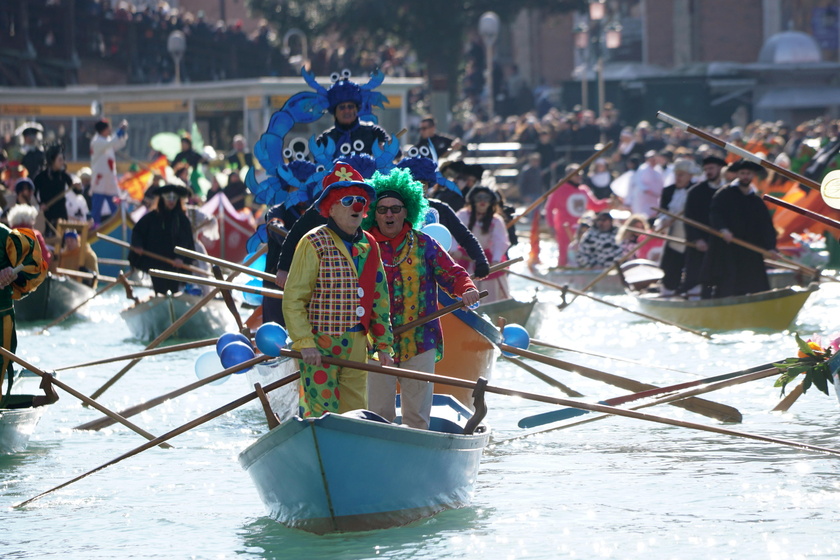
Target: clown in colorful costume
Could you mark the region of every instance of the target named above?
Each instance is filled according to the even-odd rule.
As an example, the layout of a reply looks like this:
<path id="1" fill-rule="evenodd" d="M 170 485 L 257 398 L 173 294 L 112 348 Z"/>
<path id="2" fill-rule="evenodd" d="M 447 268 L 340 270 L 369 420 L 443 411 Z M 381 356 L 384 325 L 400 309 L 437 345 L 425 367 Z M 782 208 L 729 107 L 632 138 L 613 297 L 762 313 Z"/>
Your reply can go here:
<path id="1" fill-rule="evenodd" d="M 461 297 L 468 305 L 479 302 L 479 294 L 468 273 L 453 260 L 433 238 L 413 228 L 414 223 L 422 224 L 428 207 L 422 184 L 414 180 L 409 170 L 395 169 L 387 176 L 376 173 L 370 181 L 376 191 L 375 223 L 370 217 L 362 224 L 368 227 L 379 246 L 390 289 L 392 323 L 397 326 L 409 323 L 437 311 L 437 294 L 439 286 L 451 296 Z M 398 367 L 434 374 L 435 363 L 443 357 L 443 338 L 439 320 L 433 320 L 396 337 L 395 361 Z M 431 410 L 433 385 L 428 382 L 404 378 L 400 378 L 403 425 L 428 430 Z M 370 409 L 392 422 L 395 417 L 396 377 L 370 373 L 368 380 L 368 396 Z"/>
<path id="2" fill-rule="evenodd" d="M 363 362 L 368 358 L 368 342 L 379 354 L 380 363 L 392 366 L 391 349 L 393 338 L 391 330 L 388 287 L 377 244 L 358 227 L 374 194 L 373 189 L 364 183 L 360 175 L 346 163 L 338 162 L 331 173 L 324 179 L 324 190 L 314 204 L 329 219 L 327 225 L 316 228 L 301 239 L 294 255 L 285 287 L 283 311 L 293 349 L 301 351 L 301 382 L 303 386 L 304 416 L 319 416 L 326 412 L 340 413 L 366 407 L 366 388 L 367 374 L 361 370 L 322 364 L 321 355 Z"/>
<path id="3" fill-rule="evenodd" d="M 43 261 L 40 245 L 36 239 L 33 230 L 25 228 L 12 230 L 0 223 L 0 242 L 5 249 L 0 256 L 0 333 L 2 346 L 12 352 L 16 351 L 17 343 L 14 314 L 13 300 L 20 299 L 40 285 L 47 276 L 47 264 Z M 3 381 L 5 376 L 11 390 L 13 369 L 10 360 L 4 358 L 0 375 L 0 409 L 7 405 L 4 395 Z M 19 272 L 14 269 L 23 264 Z M 4 393 L 8 395 L 8 390 Z"/>

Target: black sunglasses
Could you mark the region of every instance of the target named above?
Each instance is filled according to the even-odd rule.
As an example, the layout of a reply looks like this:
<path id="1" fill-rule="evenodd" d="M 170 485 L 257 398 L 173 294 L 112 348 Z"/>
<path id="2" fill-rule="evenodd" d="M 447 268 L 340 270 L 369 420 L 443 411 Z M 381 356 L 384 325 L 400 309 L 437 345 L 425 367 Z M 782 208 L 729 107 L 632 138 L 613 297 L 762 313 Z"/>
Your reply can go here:
<path id="1" fill-rule="evenodd" d="M 406 207 L 401 205 L 394 205 L 392 206 L 378 206 L 376 209 L 376 213 L 384 215 L 389 211 L 393 214 L 398 214 Z"/>

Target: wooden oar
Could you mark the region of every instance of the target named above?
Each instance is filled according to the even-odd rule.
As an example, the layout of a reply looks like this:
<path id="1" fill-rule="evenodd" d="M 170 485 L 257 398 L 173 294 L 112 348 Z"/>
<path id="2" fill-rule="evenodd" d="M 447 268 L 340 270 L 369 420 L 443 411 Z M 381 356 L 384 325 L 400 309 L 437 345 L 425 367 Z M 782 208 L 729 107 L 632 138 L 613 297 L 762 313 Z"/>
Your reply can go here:
<path id="1" fill-rule="evenodd" d="M 840 229 L 840 221 L 835 220 L 823 215 L 785 201 L 767 194 L 763 194 L 763 199 L 772 203 L 807 217 L 813 220 L 834 228 Z"/>
<path id="2" fill-rule="evenodd" d="M 283 299 L 283 292 L 279 290 L 275 290 L 261 287 L 236 284 L 231 282 L 221 281 L 184 274 L 177 273 L 155 269 L 150 269 L 147 273 L 151 276 L 174 280 L 181 282 L 192 283 L 206 285 L 215 287 L 219 289 L 233 289 L 279 299 Z"/>
<path id="3" fill-rule="evenodd" d="M 804 380 L 794 387 L 772 410 L 773 411 L 784 412 L 790 409 L 791 407 L 804 392 Z"/>
<path id="4" fill-rule="evenodd" d="M 636 410 L 662 404 L 669 404 L 690 397 L 746 382 L 777 374 L 774 368 L 748 374 L 742 377 L 689 389 L 664 395 L 652 400 L 645 400 L 628 408 L 628 410 Z M 609 418 L 611 414 L 597 414 L 585 413 L 576 419 L 572 418 L 562 423 L 555 423 L 546 428 L 535 430 L 531 430 L 523 434 L 502 440 L 507 442 L 512 440 L 569 428 Z M 575 410 L 570 408 L 564 410 Z"/>
<path id="5" fill-rule="evenodd" d="M 76 270 L 58 267 L 56 270 L 56 274 L 78 278 L 94 280 L 99 280 L 105 282 L 116 282 L 119 277 L 115 277 Z M 131 282 L 126 279 L 126 282 L 130 285 L 143 287 L 142 285 L 135 282 Z"/>
<path id="6" fill-rule="evenodd" d="M 122 259 L 118 259 L 102 257 L 98 257 L 97 261 L 99 264 L 119 266 L 120 267 L 131 267 L 129 261 Z"/>
<path id="7" fill-rule="evenodd" d="M 229 261 L 180 247 L 176 247 L 175 252 L 180 255 L 185 256 L 219 266 L 232 270 L 237 270 L 238 272 L 253 276 L 260 279 L 274 282 L 275 276 L 256 269 L 251 268 Z"/>
<path id="8" fill-rule="evenodd" d="M 817 277 L 821 274 L 818 270 L 801 264 L 753 244 L 733 237 L 730 242 L 758 253 L 767 258 L 779 261 L 793 266 L 813 276 Z M 724 235 L 719 231 L 707 225 L 685 217 L 680 215 L 674 214 L 665 209 L 658 208 L 653 209 L 665 215 L 678 219 L 695 228 L 718 237 L 724 240 Z"/>
<path id="9" fill-rule="evenodd" d="M 138 414 L 184 394 L 232 374 L 255 365 L 273 359 L 269 356 L 261 355 L 252 359 L 209 376 L 167 393 L 121 411 L 118 413 L 125 417 L 129 417 Z M 102 417 L 77 426 L 73 429 L 82 430 L 91 430 L 98 431 L 115 423 L 110 417 Z"/>
<path id="10" fill-rule="evenodd" d="M 506 223 L 505 228 L 508 229 L 517 223 L 521 219 L 545 201 L 553 192 L 559 188 L 575 175 L 580 173 L 594 161 L 607 151 L 612 148 L 613 142 L 609 141 L 602 149 L 596 152 L 580 164 L 579 168 L 568 174 L 560 180 L 550 189 L 538 198 L 521 213 Z"/>
<path id="11" fill-rule="evenodd" d="M 190 342 L 138 352 L 87 362 L 56 368 L 55 371 L 61 371 L 73 369 L 77 369 L 132 359 L 177 352 L 185 350 L 204 347 L 217 344 L 218 338 L 211 338 L 202 340 Z"/>
<path id="12" fill-rule="evenodd" d="M 42 334 L 52 327 L 56 326 L 91 301 L 96 297 L 104 293 L 117 286 L 121 285 L 127 280 L 122 272 L 120 272 L 119 277 L 112 282 L 99 289 L 91 296 L 80 303 L 57 318 L 41 329 L 36 334 Z"/>
<path id="13" fill-rule="evenodd" d="M 518 257 L 489 266 L 489 270 L 488 275 L 495 273 L 508 268 L 514 264 L 521 262 L 525 259 L 522 255 Z M 475 279 L 475 274 L 471 278 Z"/>
<path id="14" fill-rule="evenodd" d="M 264 356 L 258 356 L 252 360 L 199 381 L 141 404 L 122 411 L 122 414 L 129 416 L 145 411 L 166 401 L 186 393 L 205 384 L 245 368 L 272 358 Z M 400 334 L 429 322 L 445 314 L 453 311 L 465 305 L 463 301 L 459 301 L 411 322 L 394 329 L 394 334 Z M 112 421 L 106 417 L 98 419 L 76 427 L 76 429 L 87 429 L 98 430 L 111 425 Z M 206 343 L 214 343 L 219 339 L 211 339 L 207 341 L 202 341 L 202 345 L 210 345 Z M 488 291 L 482 291 L 479 296 L 484 297 L 488 296 Z M 142 353 L 150 356 L 152 352 L 163 353 L 159 350 Z"/>
<path id="15" fill-rule="evenodd" d="M 226 306 L 236 322 L 239 332 L 241 333 L 249 339 L 251 338 L 251 329 L 244 326 L 240 313 L 237 309 L 230 290 L 228 289 L 221 289 L 220 291 Z M 220 265 L 214 264 L 210 267 L 215 278 L 220 281 L 224 281 L 224 277 Z"/>
<path id="16" fill-rule="evenodd" d="M 660 388 L 659 387 L 595 369 L 571 363 L 541 354 L 513 347 L 506 344 L 501 344 L 500 348 L 511 353 L 551 366 L 568 371 L 630 391 L 637 392 Z M 726 422 L 740 422 L 742 418 L 741 413 L 733 407 L 701 399 L 688 399 L 684 402 L 676 403 L 674 405 L 692 412 Z"/>
<path id="17" fill-rule="evenodd" d="M 706 378 L 643 391 L 599 401 L 603 405 L 618 406 L 623 404 L 653 397 L 660 396 L 695 387 L 700 387 L 699 392 L 679 393 L 681 398 L 709 392 L 733 385 L 767 377 L 779 373 L 779 370 L 770 363 L 753 368 Z M 565 408 L 522 418 L 518 424 L 521 428 L 532 428 L 551 423 L 567 420 L 574 417 L 589 413 L 581 409 L 571 408 Z M 651 406 L 655 404 L 663 404 L 663 400 L 658 400 L 653 403 L 643 406 Z"/>
<path id="18" fill-rule="evenodd" d="M 562 286 L 546 280 L 508 270 L 507 273 L 555 288 L 564 291 L 588 298 L 599 303 L 636 315 L 649 320 L 673 326 L 687 332 L 706 338 L 712 338 L 708 334 L 671 321 L 656 317 L 618 305 L 598 297 L 567 286 Z"/>
<path id="19" fill-rule="evenodd" d="M 732 430 L 716 426 L 710 426 L 678 420 L 602 405 L 509 389 L 488 384 L 484 386 L 484 392 L 522 398 L 556 405 L 577 407 L 589 410 L 669 425 L 782 445 L 804 450 L 840 456 L 840 450 L 811 445 L 809 444 Z M 96 468 L 13 506 L 22 507 L 56 490 L 63 488 L 96 472 L 141 452 L 160 442 L 167 440 L 258 398 L 257 390 L 167 433 L 162 436 Z M 328 357 L 322 357 L 324 363 L 388 375 L 408 378 L 471 389 L 476 389 L 477 382 L 397 368 Z M 266 386 L 263 391 L 268 392 L 295 380 L 299 375 L 293 374 Z M 301 359 L 300 351 L 281 350 L 281 355 L 292 358 Z"/>
<path id="20" fill-rule="evenodd" d="M 585 351 L 573 348 L 560 346 L 552 343 L 531 338 L 529 344 L 552 348 L 563 351 L 570 352 L 627 363 L 647 367 L 654 367 L 658 369 L 696 376 L 697 374 L 691 372 L 643 362 L 622 358 L 615 356 Z"/>
<path id="21" fill-rule="evenodd" d="M 737 156 L 771 170 L 789 179 L 799 183 L 807 187 L 820 191 L 821 185 L 810 179 L 762 158 L 740 147 L 724 141 L 704 131 L 692 126 L 688 123 L 661 111 L 657 112 L 657 118 L 674 126 L 695 135 Z"/>
<path id="22" fill-rule="evenodd" d="M 67 384 L 4 348 L 0 346 L 0 355 L 13 361 L 44 379 L 57 386 L 86 404 L 95 408 L 115 421 L 120 423 L 149 440 L 155 441 L 156 437 L 150 433 L 92 399 L 84 395 Z M 165 444 L 161 446 L 169 449 L 170 445 Z"/>
<path id="23" fill-rule="evenodd" d="M 794 447 L 805 450 L 814 451 L 836 455 L 840 455 L 840 450 L 821 447 L 808 444 L 742 432 L 716 426 L 710 426 L 662 417 L 609 406 L 514 390 L 487 384 L 484 388 L 485 392 L 522 398 L 545 403 L 572 407 L 659 423 L 767 442 Z M 365 370 L 371 372 L 432 382 L 470 389 L 476 389 L 476 382 L 433 374 L 423 373 L 411 370 L 358 362 L 335 358 L 323 357 L 325 363 L 346 367 Z M 283 349 L 281 355 L 298 359 L 302 358 L 299 352 Z"/>
<path id="24" fill-rule="evenodd" d="M 128 458 L 190 430 L 224 414 L 242 406 L 253 400 L 258 398 L 257 392 L 254 391 L 181 426 L 172 430 L 150 442 L 140 446 L 118 457 L 74 478 L 13 506 L 17 508 L 22 507 L 57 490 L 65 487 L 107 467 Z M 299 379 L 299 372 L 285 377 L 262 388 L 265 393 L 278 388 Z"/>
<path id="25" fill-rule="evenodd" d="M 146 350 L 154 349 L 166 340 L 173 334 L 205 305 L 215 297 L 219 290 L 214 289 L 202 298 L 190 309 L 155 339 L 147 345 Z M 96 398 L 103 393 L 115 383 L 139 362 L 142 358 L 134 359 L 110 379 L 91 396 Z M 262 245 L 251 257 L 245 264 L 250 264 L 267 251 L 267 246 Z M 239 273 L 234 271 L 228 278 L 229 281 L 236 277 Z"/>
<path id="26" fill-rule="evenodd" d="M 172 259 L 132 245 L 124 241 L 100 233 L 96 233 L 98 238 L 128 249 L 140 255 L 144 256 L 169 264 L 174 267 L 188 270 L 196 274 L 204 275 L 208 275 L 207 271 L 186 263 L 178 264 Z"/>

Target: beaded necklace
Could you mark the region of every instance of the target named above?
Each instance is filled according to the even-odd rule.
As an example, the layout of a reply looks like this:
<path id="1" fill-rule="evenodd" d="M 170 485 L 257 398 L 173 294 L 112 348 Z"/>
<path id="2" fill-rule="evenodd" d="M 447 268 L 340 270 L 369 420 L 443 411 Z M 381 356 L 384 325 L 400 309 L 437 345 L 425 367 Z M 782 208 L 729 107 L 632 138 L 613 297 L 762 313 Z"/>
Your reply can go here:
<path id="1" fill-rule="evenodd" d="M 390 264 L 383 261 L 383 265 L 388 268 L 394 268 L 405 262 L 407 258 L 411 255 L 411 251 L 413 247 L 414 234 L 410 229 L 406 236 L 407 238 L 407 245 L 404 246 L 404 254 L 399 260 L 395 262 Z"/>

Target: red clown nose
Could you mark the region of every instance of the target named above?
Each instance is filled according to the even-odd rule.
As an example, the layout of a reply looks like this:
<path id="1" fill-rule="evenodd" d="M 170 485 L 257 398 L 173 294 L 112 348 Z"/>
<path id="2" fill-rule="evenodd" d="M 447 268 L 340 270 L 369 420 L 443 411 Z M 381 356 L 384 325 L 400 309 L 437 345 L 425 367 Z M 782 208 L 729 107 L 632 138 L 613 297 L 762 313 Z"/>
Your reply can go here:
<path id="1" fill-rule="evenodd" d="M 360 212 L 365 209 L 365 205 L 363 204 L 358 202 L 354 202 L 352 206 L 352 210 L 355 212 Z"/>

